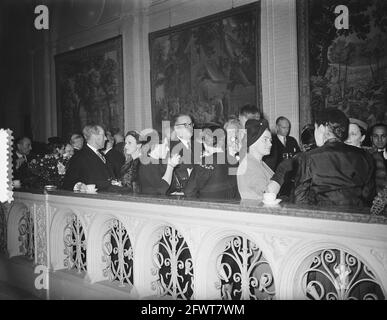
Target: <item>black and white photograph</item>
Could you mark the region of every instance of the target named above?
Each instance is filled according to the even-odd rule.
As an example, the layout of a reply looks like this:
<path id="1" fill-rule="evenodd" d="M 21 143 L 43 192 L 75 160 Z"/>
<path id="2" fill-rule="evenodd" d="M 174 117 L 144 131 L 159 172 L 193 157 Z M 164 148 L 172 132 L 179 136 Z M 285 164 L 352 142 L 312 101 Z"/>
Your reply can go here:
<path id="1" fill-rule="evenodd" d="M 110 300 L 124 300 L 135 319 L 151 319 L 211 316 L 248 319 L 259 314 L 259 300 L 294 301 L 329 300 L 387 300 L 387 0 L 1 0 L 0 9 L 0 300 Z"/>

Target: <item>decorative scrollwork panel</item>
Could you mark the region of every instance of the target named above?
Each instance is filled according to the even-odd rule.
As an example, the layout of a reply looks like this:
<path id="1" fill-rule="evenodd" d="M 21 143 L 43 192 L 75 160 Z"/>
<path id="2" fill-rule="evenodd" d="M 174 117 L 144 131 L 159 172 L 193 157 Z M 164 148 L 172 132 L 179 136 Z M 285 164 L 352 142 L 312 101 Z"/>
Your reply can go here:
<path id="1" fill-rule="evenodd" d="M 18 239 L 20 242 L 19 251 L 21 255 L 25 255 L 29 259 L 33 260 L 35 252 L 34 243 L 34 225 L 33 218 L 29 210 L 24 210 L 22 215 L 18 222 L 18 229 L 19 235 Z"/>
<path id="2" fill-rule="evenodd" d="M 86 254 L 86 250 L 87 246 L 86 239 L 83 227 L 80 220 L 76 215 L 72 215 L 67 218 L 67 223 L 64 230 L 64 252 L 66 256 L 64 261 L 64 265 L 69 269 L 75 269 L 80 273 L 87 270 Z"/>
<path id="3" fill-rule="evenodd" d="M 218 255 L 216 262 L 217 273 L 220 280 L 216 285 L 220 290 L 222 299 L 227 300 L 244 300 L 255 299 L 253 300 L 273 299 L 275 295 L 274 279 L 271 268 L 260 248 L 253 242 L 245 237 L 240 236 L 236 236 L 227 241 L 224 249 L 222 253 Z"/>
<path id="4" fill-rule="evenodd" d="M 103 238 L 103 260 L 106 264 L 106 267 L 103 271 L 103 275 L 111 281 L 118 281 L 120 287 L 124 287 L 125 283 L 132 287 L 133 283 L 133 250 L 129 236 L 121 221 L 114 219 L 109 222 L 108 229 Z"/>
<path id="5" fill-rule="evenodd" d="M 49 263 L 48 258 L 48 246 L 47 223 L 47 214 L 45 206 L 46 205 L 40 204 L 35 206 L 36 210 L 35 211 L 35 216 L 36 222 L 35 220 L 36 231 L 35 229 L 36 235 L 35 239 L 36 243 L 36 263 L 42 265 L 48 266 Z"/>
<path id="6" fill-rule="evenodd" d="M 152 282 L 152 288 L 160 296 L 169 296 L 175 299 L 181 299 L 185 300 L 193 298 L 193 264 L 191 254 L 188 246 L 184 238 L 174 227 L 166 226 L 159 230 L 158 240 L 153 247 L 153 263 L 155 267 L 151 270 L 152 274 L 158 278 Z"/>
<path id="7" fill-rule="evenodd" d="M 313 255 L 310 267 L 302 273 L 302 286 L 303 292 L 307 298 L 317 300 L 374 300 L 385 299 L 383 292 L 372 271 L 358 258 L 342 250 L 336 249 L 326 249 L 320 251 Z"/>

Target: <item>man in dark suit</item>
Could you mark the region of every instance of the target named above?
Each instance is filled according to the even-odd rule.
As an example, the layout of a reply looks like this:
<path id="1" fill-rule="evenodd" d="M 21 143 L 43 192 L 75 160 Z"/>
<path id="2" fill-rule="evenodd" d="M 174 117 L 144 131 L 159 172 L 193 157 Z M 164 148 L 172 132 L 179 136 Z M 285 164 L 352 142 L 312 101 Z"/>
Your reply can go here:
<path id="1" fill-rule="evenodd" d="M 181 164 L 175 167 L 169 193 L 179 192 L 183 192 L 192 171 L 194 162 L 199 163 L 202 149 L 201 144 L 194 141 L 193 136 L 193 130 L 194 124 L 192 119 L 189 115 L 179 114 L 173 118 L 172 125 L 175 137 L 170 144 L 170 152 L 171 156 L 178 153 L 181 157 Z"/>
<path id="2" fill-rule="evenodd" d="M 289 136 L 291 126 L 290 121 L 285 117 L 281 116 L 276 119 L 276 134 L 272 135 L 272 144 L 271 151 L 270 155 L 264 157 L 263 161 L 275 172 L 280 162 L 284 159 L 292 158 L 296 154 L 300 152 L 299 146 L 295 138 Z"/>
<path id="3" fill-rule="evenodd" d="M 70 143 L 72 146 L 74 150 L 74 154 L 81 150 L 84 144 L 84 140 L 83 136 L 77 133 L 76 133 L 72 135 L 70 139 Z"/>
<path id="4" fill-rule="evenodd" d="M 32 149 L 31 142 L 30 138 L 24 136 L 20 138 L 16 139 L 15 143 L 16 147 L 13 153 L 13 176 L 14 180 L 20 180 L 23 185 L 30 184 L 30 179 L 33 175 L 29 169 L 28 164 L 30 160 L 30 154 Z"/>
<path id="5" fill-rule="evenodd" d="M 70 159 L 68 168 L 65 175 L 63 183 L 63 188 L 69 190 L 86 191 L 86 184 L 95 184 L 98 190 L 106 190 L 110 188 L 112 179 L 114 178 L 114 174 L 111 165 L 99 151 L 99 150 L 103 148 L 106 140 L 104 129 L 97 125 L 88 125 L 83 130 L 83 134 L 87 142 L 80 151 L 79 151 Z"/>
<path id="6" fill-rule="evenodd" d="M 113 137 L 114 141 L 114 145 L 113 149 L 121 153 L 125 158 L 125 153 L 124 149 L 125 145 L 125 140 L 124 135 L 120 132 L 122 131 L 117 131 L 116 133 L 112 132 Z"/>
<path id="7" fill-rule="evenodd" d="M 375 175 L 376 187 L 377 192 L 382 191 L 387 185 L 387 125 L 382 123 L 378 123 L 370 128 L 372 146 L 370 150 L 369 150 L 374 160 L 376 167 Z"/>

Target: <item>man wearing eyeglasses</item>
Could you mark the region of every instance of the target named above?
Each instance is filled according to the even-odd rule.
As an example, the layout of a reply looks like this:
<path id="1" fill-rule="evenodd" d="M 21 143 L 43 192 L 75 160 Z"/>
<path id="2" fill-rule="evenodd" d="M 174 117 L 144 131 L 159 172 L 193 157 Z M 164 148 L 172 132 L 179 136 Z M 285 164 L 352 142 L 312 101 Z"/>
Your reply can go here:
<path id="1" fill-rule="evenodd" d="M 194 129 L 193 131 L 194 126 L 192 118 L 188 115 L 184 114 L 179 114 L 172 119 L 172 127 L 176 136 L 176 140 L 171 141 L 170 148 L 172 157 L 175 154 L 180 154 L 181 158 L 181 164 L 175 167 L 169 193 L 182 193 L 188 180 L 192 170 L 195 157 L 194 156 L 194 149 L 200 154 L 200 146 L 194 146 L 193 135 Z"/>

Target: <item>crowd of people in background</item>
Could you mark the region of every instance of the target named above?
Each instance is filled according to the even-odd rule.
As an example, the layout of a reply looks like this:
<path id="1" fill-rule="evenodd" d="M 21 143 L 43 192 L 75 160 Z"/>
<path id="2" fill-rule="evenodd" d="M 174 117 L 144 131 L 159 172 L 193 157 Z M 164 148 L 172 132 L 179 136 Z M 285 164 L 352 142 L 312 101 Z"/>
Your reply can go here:
<path id="1" fill-rule="evenodd" d="M 375 196 L 386 188 L 387 150 L 387 125 L 383 123 L 376 124 L 370 128 L 361 120 L 346 117 L 339 109 L 328 108 L 315 115 L 315 122 L 304 127 L 300 136 L 300 144 L 290 135 L 291 123 L 286 117 L 281 116 L 276 120 L 274 133 L 270 131 L 268 122 L 254 105 L 245 105 L 240 110 L 238 116 L 232 117 L 223 125 L 215 123 L 197 124 L 189 114 L 180 114 L 171 119 L 166 132 L 161 133 L 150 130 L 140 132 L 133 130 L 127 132 L 125 136 L 120 132 L 114 132 L 99 125 L 86 125 L 81 133 L 75 133 L 66 141 L 58 137 L 50 137 L 45 151 L 38 156 L 32 156 L 32 142 L 27 136 L 16 139 L 13 158 L 14 179 L 21 180 L 23 186 L 32 187 L 40 180 L 41 184 L 51 183 L 42 180 L 42 159 L 54 159 L 56 164 L 51 166 L 58 178 L 55 182 L 56 187 L 79 192 L 88 192 L 88 185 L 95 185 L 95 190 L 113 192 L 158 195 L 177 195 L 189 198 L 267 201 L 281 200 L 310 205 L 371 206 Z"/>

